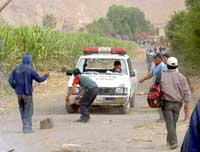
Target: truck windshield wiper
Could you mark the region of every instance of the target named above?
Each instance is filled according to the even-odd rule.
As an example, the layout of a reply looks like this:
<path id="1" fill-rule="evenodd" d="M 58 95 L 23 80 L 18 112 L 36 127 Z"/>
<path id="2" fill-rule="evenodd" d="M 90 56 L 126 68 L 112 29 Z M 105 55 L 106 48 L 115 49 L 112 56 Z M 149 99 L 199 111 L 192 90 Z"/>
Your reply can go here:
<path id="1" fill-rule="evenodd" d="M 95 71 L 87 71 L 82 73 L 86 74 L 99 74 L 99 72 Z"/>

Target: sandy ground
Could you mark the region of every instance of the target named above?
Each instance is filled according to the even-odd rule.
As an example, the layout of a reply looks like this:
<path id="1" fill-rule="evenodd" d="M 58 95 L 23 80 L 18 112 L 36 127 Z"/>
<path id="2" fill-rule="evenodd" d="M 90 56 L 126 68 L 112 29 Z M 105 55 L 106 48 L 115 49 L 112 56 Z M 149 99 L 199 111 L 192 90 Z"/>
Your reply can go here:
<path id="1" fill-rule="evenodd" d="M 17 104 L 16 103 L 16 97 L 14 96 L 1 97 L 0 102 L 0 152 L 7 152 L 12 149 L 15 152 L 51 152 L 60 151 L 62 144 L 78 144 L 82 146 L 82 151 L 93 152 L 166 152 L 171 151 L 166 145 L 166 131 L 164 123 L 157 123 L 156 121 L 159 117 L 156 109 L 150 109 L 147 104 L 145 92 L 147 92 L 151 83 L 151 80 L 138 85 L 136 100 L 136 107 L 132 109 L 128 115 L 112 114 L 106 111 L 108 110 L 93 110 L 90 123 L 82 124 L 74 122 L 75 120 L 79 118 L 79 114 L 67 114 L 65 110 L 64 99 L 66 92 L 67 77 L 61 73 L 52 73 L 47 82 L 39 85 L 35 84 L 34 97 L 34 107 L 33 128 L 35 132 L 32 134 L 24 135 L 21 131 L 21 122 Z M 146 74 L 147 69 L 145 62 L 144 49 L 138 49 L 137 53 L 135 54 L 134 65 L 138 73 L 138 78 Z M 183 111 L 181 111 L 179 121 L 177 125 L 177 131 L 179 143 L 181 146 L 189 121 L 183 122 Z M 46 130 L 39 130 L 39 122 L 46 118 L 52 118 L 54 122 L 54 128 Z M 198 97 L 198 93 L 200 89 L 198 78 L 192 78 L 193 89 L 194 91 L 194 100 L 192 104 L 193 106 Z M 177 152 L 181 149 L 177 149 L 172 152 Z"/>

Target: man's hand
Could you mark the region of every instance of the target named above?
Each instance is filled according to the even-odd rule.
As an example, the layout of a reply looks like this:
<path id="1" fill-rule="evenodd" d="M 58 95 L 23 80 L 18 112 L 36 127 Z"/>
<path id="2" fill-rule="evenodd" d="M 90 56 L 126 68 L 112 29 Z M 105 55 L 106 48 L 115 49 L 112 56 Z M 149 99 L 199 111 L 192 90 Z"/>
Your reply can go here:
<path id="1" fill-rule="evenodd" d="M 139 83 L 143 83 L 144 81 L 144 79 L 140 79 L 139 82 Z"/>
<path id="2" fill-rule="evenodd" d="M 152 73 L 148 73 L 146 76 L 139 80 L 139 83 L 143 83 L 144 81 L 149 79 L 153 77 L 153 74 Z"/>
<path id="3" fill-rule="evenodd" d="M 69 100 L 69 96 L 66 96 L 65 100 L 67 104 L 68 102 L 69 104 L 70 98 Z"/>
<path id="4" fill-rule="evenodd" d="M 75 98 L 75 100 L 79 100 L 80 98 L 80 96 L 78 94 Z"/>
<path id="5" fill-rule="evenodd" d="M 50 73 L 49 75 L 49 72 L 44 75 L 47 77 L 49 77 Z"/>
<path id="6" fill-rule="evenodd" d="M 184 105 L 184 110 L 185 116 L 184 121 L 188 120 L 189 118 L 189 105 L 187 104 Z"/>

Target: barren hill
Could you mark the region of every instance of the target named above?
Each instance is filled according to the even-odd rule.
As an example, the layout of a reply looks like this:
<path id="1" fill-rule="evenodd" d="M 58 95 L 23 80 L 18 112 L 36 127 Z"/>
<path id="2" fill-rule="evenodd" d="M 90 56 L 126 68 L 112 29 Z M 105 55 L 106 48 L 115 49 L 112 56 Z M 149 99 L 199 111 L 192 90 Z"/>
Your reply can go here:
<path id="1" fill-rule="evenodd" d="M 93 21 L 93 20 L 106 15 L 106 13 L 109 7 L 114 4 L 119 5 L 138 7 L 145 13 L 147 19 L 151 21 L 155 25 L 164 24 L 168 21 L 171 14 L 175 11 L 179 10 L 184 9 L 184 0 L 12 0 L 12 1 L 5 10 L 1 13 L 0 17 L 5 21 L 9 23 L 18 25 L 22 24 L 29 25 L 38 24 L 42 24 L 42 19 L 45 15 L 49 14 L 53 14 L 57 18 L 58 28 L 65 26 L 76 28 L 83 26 L 88 23 Z M 2 4 L 7 0 L 0 0 L 0 5 Z"/>

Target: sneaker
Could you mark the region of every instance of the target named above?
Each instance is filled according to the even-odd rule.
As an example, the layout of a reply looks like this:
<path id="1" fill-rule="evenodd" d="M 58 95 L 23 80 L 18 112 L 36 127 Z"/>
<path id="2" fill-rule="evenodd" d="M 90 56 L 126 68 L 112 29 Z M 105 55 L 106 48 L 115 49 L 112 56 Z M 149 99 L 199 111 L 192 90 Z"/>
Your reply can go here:
<path id="1" fill-rule="evenodd" d="M 25 134 L 34 133 L 33 130 L 28 129 L 24 129 L 23 132 Z"/>
<path id="2" fill-rule="evenodd" d="M 164 119 L 159 119 L 155 121 L 158 123 L 163 123 L 164 121 Z"/>
<path id="3" fill-rule="evenodd" d="M 178 144 L 174 144 L 170 146 L 170 149 L 176 149 L 178 146 Z"/>
<path id="4" fill-rule="evenodd" d="M 81 118 L 76 121 L 77 122 L 85 123 L 89 122 L 89 119 L 81 119 Z"/>

